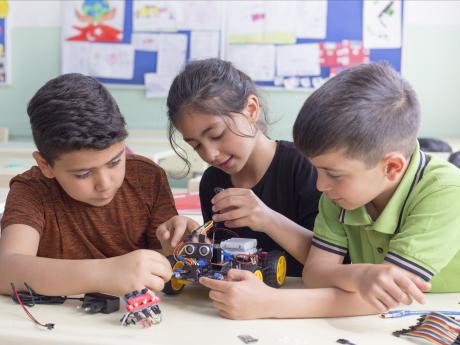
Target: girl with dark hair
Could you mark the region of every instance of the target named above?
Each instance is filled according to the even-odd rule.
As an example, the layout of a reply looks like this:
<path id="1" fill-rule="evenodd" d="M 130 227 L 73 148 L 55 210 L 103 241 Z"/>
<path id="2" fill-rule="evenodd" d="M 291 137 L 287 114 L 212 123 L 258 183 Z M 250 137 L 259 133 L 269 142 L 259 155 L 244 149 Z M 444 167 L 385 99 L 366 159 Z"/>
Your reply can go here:
<path id="1" fill-rule="evenodd" d="M 189 63 L 173 82 L 167 100 L 170 143 L 179 156 L 187 163 L 187 159 L 174 139 L 177 130 L 210 167 L 205 171 L 200 183 L 200 199 L 204 221 L 212 220 L 222 223 L 242 237 L 257 239 L 259 248 L 265 250 L 284 249 L 287 253 L 287 275 L 300 276 L 310 246 L 311 232 L 316 214 L 320 194 L 315 188 L 316 172 L 310 164 L 295 148 L 291 142 L 271 140 L 266 134 L 267 117 L 254 83 L 248 76 L 234 67 L 231 63 L 218 59 L 208 59 Z M 176 216 L 158 228 L 157 235 L 160 240 L 174 247 L 185 231 L 190 230 L 196 225 L 184 217 Z M 215 195 L 216 187 L 224 190 Z"/>

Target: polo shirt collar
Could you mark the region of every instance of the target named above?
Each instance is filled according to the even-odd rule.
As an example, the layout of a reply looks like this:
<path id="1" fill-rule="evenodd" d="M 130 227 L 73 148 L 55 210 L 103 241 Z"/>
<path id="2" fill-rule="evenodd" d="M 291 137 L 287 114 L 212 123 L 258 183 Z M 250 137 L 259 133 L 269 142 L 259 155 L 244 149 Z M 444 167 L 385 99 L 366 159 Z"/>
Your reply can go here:
<path id="1" fill-rule="evenodd" d="M 425 167 L 427 163 L 426 155 L 420 151 L 418 141 L 416 147 L 413 153 L 408 167 L 398 187 L 381 214 L 374 222 L 368 212 L 365 206 L 352 210 L 347 210 L 341 209 L 339 216 L 339 221 L 346 225 L 357 226 L 372 225 L 372 229 L 381 233 L 392 234 L 398 231 L 401 220 L 402 211 L 410 194 L 413 190 L 415 186 L 421 178 Z"/>

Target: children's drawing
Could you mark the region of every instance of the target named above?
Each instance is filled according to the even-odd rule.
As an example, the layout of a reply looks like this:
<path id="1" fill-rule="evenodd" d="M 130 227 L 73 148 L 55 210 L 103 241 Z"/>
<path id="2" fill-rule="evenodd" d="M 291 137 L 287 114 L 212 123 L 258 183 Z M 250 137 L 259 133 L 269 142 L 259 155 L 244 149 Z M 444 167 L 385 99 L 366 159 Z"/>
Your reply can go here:
<path id="1" fill-rule="evenodd" d="M 173 31 L 177 30 L 177 11 L 175 3 L 170 1 L 145 1 L 147 0 L 139 1 L 138 0 L 134 2 L 133 15 L 133 31 Z"/>
<path id="2" fill-rule="evenodd" d="M 382 48 L 401 48 L 401 32 L 402 16 L 401 1 L 376 0 L 372 1 L 363 1 L 363 38 L 364 46 L 369 49 Z"/>
<path id="3" fill-rule="evenodd" d="M 110 42 L 121 42 L 123 38 L 124 8 L 125 5 L 123 1 L 95 0 L 85 0 L 83 1 L 69 1 L 62 3 L 65 7 L 64 14 L 64 36 L 66 40 L 71 41 Z"/>

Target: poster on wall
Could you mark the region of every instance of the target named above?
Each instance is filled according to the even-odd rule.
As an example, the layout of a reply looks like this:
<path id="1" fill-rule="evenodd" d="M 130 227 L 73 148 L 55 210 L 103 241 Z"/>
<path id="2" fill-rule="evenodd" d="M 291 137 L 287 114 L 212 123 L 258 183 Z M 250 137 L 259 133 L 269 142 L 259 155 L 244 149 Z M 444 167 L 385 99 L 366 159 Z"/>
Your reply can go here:
<path id="1" fill-rule="evenodd" d="M 62 2 L 63 14 L 62 33 L 62 73 L 77 72 L 92 75 L 103 83 L 120 86 L 145 88 L 149 97 L 164 97 L 169 89 L 171 81 L 189 61 L 213 57 L 219 57 L 232 62 L 251 77 L 258 86 L 276 89 L 316 89 L 327 80 L 346 68 L 371 61 L 388 61 L 398 72 L 401 66 L 403 2 L 390 0 L 304 1 L 214 1 L 102 0 L 71 0 Z"/>
<path id="2" fill-rule="evenodd" d="M 62 54 L 62 73 L 69 73 L 75 72 L 89 75 L 100 78 L 113 78 L 127 80 L 133 78 L 134 64 L 134 49 L 132 45 L 123 43 L 125 11 L 125 2 L 116 0 L 79 0 L 63 2 L 63 18 L 62 33 L 63 37 Z"/>
<path id="3" fill-rule="evenodd" d="M 8 55 L 9 51 L 8 47 L 9 43 L 7 33 L 8 35 L 7 22 L 7 17 L 9 6 L 7 0 L 0 0 L 0 84 L 8 84 L 10 77 L 8 71 Z"/>
<path id="4" fill-rule="evenodd" d="M 402 36 L 401 30 L 402 24 L 402 10 L 401 8 L 402 4 L 400 1 L 380 0 L 374 1 L 364 1 L 363 6 L 363 39 L 364 47 L 369 49 L 376 48 L 382 49 L 395 48 L 401 48 Z"/>
<path id="5" fill-rule="evenodd" d="M 121 42 L 123 38 L 124 10 L 125 6 L 123 1 L 91 0 L 82 0 L 80 1 L 67 1 L 63 3 L 63 15 L 64 19 L 63 32 L 64 40 L 71 41 L 108 42 Z"/>

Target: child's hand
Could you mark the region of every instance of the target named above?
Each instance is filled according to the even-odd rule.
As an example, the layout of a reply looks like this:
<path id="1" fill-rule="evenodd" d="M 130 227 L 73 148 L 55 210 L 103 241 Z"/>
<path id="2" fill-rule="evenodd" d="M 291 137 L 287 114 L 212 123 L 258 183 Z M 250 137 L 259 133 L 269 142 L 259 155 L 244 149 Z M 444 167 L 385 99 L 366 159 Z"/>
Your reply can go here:
<path id="1" fill-rule="evenodd" d="M 418 277 L 393 265 L 382 264 L 380 265 L 369 265 L 360 276 L 358 290 L 362 297 L 374 306 L 381 312 L 385 312 L 389 309 L 396 308 L 400 303 L 408 305 L 411 304 L 413 299 L 422 304 L 425 303 L 423 292 L 431 289 L 431 284 L 424 281 Z"/>
<path id="2" fill-rule="evenodd" d="M 167 254 L 172 253 L 174 249 L 186 233 L 190 233 L 194 230 L 199 227 L 199 224 L 192 219 L 184 216 L 177 215 L 171 218 L 159 226 L 156 231 L 156 236 L 160 241 L 163 251 Z"/>
<path id="3" fill-rule="evenodd" d="M 274 211 L 265 205 L 250 189 L 236 188 L 229 188 L 217 194 L 211 201 L 213 205 L 212 209 L 214 213 L 213 218 L 214 222 L 224 222 L 225 226 L 232 228 L 243 227 L 249 227 L 255 231 L 265 231 L 266 227 L 270 223 L 270 219 Z"/>
<path id="4" fill-rule="evenodd" d="M 169 281 L 172 275 L 172 269 L 170 264 L 164 256 L 154 250 L 140 249 L 121 256 L 111 258 L 101 261 L 104 265 L 100 277 L 100 292 L 107 293 L 117 296 L 121 296 L 132 291 L 147 288 L 153 291 L 162 291 L 165 282 Z"/>
<path id="5" fill-rule="evenodd" d="M 218 309 L 221 316 L 231 319 L 253 319 L 270 317 L 272 307 L 276 308 L 270 295 L 273 288 L 269 287 L 262 282 L 250 271 L 231 269 L 227 275 L 227 280 L 221 281 L 203 277 L 199 280 L 201 284 L 211 289 L 209 296 L 213 302 L 214 307 Z"/>

